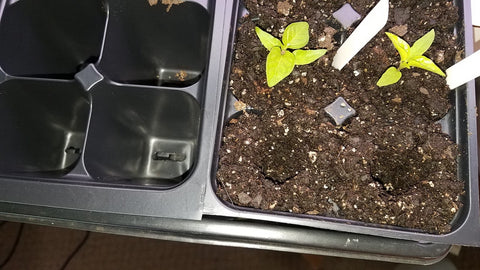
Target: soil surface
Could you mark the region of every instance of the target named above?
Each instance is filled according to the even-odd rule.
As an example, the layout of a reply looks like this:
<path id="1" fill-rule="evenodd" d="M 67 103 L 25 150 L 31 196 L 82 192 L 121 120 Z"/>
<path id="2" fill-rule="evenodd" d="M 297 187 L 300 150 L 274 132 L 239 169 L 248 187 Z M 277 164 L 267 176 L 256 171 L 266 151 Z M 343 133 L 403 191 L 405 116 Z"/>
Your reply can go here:
<path id="1" fill-rule="evenodd" d="M 437 123 L 450 109 L 449 90 L 443 77 L 417 68 L 402 69 L 403 77 L 399 83 L 379 89 L 375 83 L 389 66 L 398 65 L 399 55 L 384 32 L 395 32 L 412 45 L 415 41 L 433 28 L 437 34 L 434 43 L 425 54 L 443 70 L 452 65 L 462 53 L 458 40 L 453 36 L 453 28 L 458 18 L 458 11 L 450 0 L 391 0 L 389 20 L 385 28 L 340 71 L 331 66 L 333 58 L 342 41 L 355 29 L 359 22 L 344 30 L 331 15 L 347 2 L 364 18 L 378 1 L 374 0 L 285 1 L 261 0 L 244 0 L 249 15 L 241 19 L 238 27 L 229 89 L 237 99 L 252 108 L 229 120 L 224 130 L 217 176 L 219 196 L 226 202 L 245 207 L 331 217 L 364 222 L 405 227 L 433 233 L 448 233 L 451 229 L 450 224 L 461 206 L 464 183 L 457 179 L 457 147 Z M 268 52 L 259 41 L 253 29 L 256 25 L 279 38 L 288 23 L 306 21 L 310 24 L 310 39 L 307 49 L 327 48 L 327 54 L 312 64 L 296 67 L 291 75 L 272 88 L 266 85 L 265 62 Z M 323 109 L 341 95 L 355 109 L 356 115 L 339 127 Z"/>

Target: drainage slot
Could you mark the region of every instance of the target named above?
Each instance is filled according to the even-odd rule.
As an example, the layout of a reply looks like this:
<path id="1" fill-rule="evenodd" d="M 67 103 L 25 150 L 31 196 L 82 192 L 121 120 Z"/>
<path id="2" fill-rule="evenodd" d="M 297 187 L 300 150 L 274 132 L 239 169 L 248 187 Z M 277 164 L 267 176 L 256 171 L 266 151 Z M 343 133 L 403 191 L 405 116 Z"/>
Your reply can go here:
<path id="1" fill-rule="evenodd" d="M 178 162 L 183 161 L 186 159 L 186 155 L 181 153 L 175 153 L 159 152 L 155 152 L 152 157 L 154 161 L 155 160 L 176 161 Z"/>
<path id="2" fill-rule="evenodd" d="M 81 154 L 81 149 L 77 147 L 69 146 L 69 147 L 65 149 L 65 153 L 70 154 Z"/>

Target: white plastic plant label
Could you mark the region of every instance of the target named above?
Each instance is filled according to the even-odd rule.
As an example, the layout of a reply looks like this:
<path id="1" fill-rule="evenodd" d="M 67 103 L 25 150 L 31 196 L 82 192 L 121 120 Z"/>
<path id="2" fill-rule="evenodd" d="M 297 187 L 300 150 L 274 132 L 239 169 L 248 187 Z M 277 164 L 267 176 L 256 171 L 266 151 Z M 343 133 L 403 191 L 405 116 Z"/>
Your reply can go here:
<path id="1" fill-rule="evenodd" d="M 475 27 L 476 26 L 480 27 L 480 1 L 478 0 L 471 0 L 471 5 L 472 19 L 472 23 Z"/>
<path id="2" fill-rule="evenodd" d="M 480 76 L 480 70 L 479 66 L 480 60 L 480 50 L 471 55 L 454 65 L 447 69 L 446 72 L 447 77 L 446 78 L 447 83 L 450 89 L 454 89 Z"/>
<path id="3" fill-rule="evenodd" d="M 380 0 L 378 3 L 363 20 L 338 50 L 334 58 L 332 65 L 335 68 L 340 70 L 363 48 L 385 25 L 388 19 L 389 9 L 389 0 Z"/>

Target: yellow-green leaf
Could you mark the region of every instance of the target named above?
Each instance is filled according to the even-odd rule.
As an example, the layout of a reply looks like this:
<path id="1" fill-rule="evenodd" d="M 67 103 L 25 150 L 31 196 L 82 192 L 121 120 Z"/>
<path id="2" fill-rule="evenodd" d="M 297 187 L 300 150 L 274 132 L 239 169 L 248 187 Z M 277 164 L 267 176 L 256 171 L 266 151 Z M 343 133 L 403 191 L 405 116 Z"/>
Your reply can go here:
<path id="1" fill-rule="evenodd" d="M 435 32 L 433 28 L 431 31 L 430 31 L 415 42 L 411 48 L 409 54 L 409 58 L 414 58 L 418 56 L 422 56 L 428 49 L 432 44 L 434 40 L 435 36 Z"/>
<path id="2" fill-rule="evenodd" d="M 297 50 L 293 51 L 293 55 L 295 56 L 295 65 L 304 65 L 309 64 L 313 62 L 322 56 L 328 51 L 324 49 L 319 49 L 317 50 Z"/>
<path id="3" fill-rule="evenodd" d="M 419 56 L 417 57 L 409 60 L 409 65 L 412 66 L 421 68 L 435 73 L 442 76 L 446 76 L 444 72 L 430 59 L 424 56 Z"/>
<path id="4" fill-rule="evenodd" d="M 295 65 L 295 57 L 290 51 L 282 50 L 278 47 L 273 47 L 267 57 L 266 63 L 266 67 L 267 83 L 269 87 L 272 87 L 289 75 L 292 72 Z"/>
<path id="5" fill-rule="evenodd" d="M 386 34 L 392 42 L 394 46 L 399 53 L 401 58 L 401 60 L 405 61 L 408 59 L 410 47 L 408 43 L 401 38 L 394 34 L 387 32 L 386 33 Z"/>
<path id="6" fill-rule="evenodd" d="M 281 47 L 282 45 L 281 41 L 270 34 L 264 31 L 258 27 L 255 27 L 255 31 L 258 37 L 262 44 L 266 49 L 270 51 L 273 47 Z"/>
<path id="7" fill-rule="evenodd" d="M 297 22 L 291 24 L 287 26 L 284 32 L 282 39 L 283 44 L 285 47 L 283 48 L 295 49 L 299 49 L 307 45 L 309 40 L 309 26 L 307 22 Z"/>
<path id="8" fill-rule="evenodd" d="M 381 87 L 393 84 L 399 81 L 402 76 L 402 74 L 397 68 L 392 66 L 386 70 L 378 81 L 377 84 L 377 86 Z"/>

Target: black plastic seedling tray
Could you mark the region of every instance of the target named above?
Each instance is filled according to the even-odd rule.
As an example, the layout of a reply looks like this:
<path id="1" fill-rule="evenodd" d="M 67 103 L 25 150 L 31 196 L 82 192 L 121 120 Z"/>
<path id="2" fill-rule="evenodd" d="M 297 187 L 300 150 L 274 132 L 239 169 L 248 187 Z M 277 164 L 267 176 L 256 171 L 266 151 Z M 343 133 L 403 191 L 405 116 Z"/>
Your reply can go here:
<path id="1" fill-rule="evenodd" d="M 276 212 L 269 212 L 235 206 L 227 202 L 220 203 L 218 198 L 213 193 L 216 187 L 216 180 L 212 179 L 210 188 L 207 188 L 207 194 L 205 202 L 205 209 L 208 214 L 274 222 L 312 227 L 322 229 L 335 230 L 395 238 L 426 242 L 431 242 L 455 244 L 478 245 L 480 235 L 478 231 L 480 227 L 479 205 L 478 178 L 476 121 L 475 88 L 474 82 L 472 81 L 452 91 L 452 109 L 441 122 L 443 131 L 448 134 L 457 142 L 460 153 L 458 160 L 458 177 L 465 182 L 466 193 L 463 199 L 463 207 L 452 222 L 452 231 L 444 235 L 436 235 L 403 228 L 370 224 L 331 217 L 313 217 L 306 215 Z M 466 55 L 473 53 L 470 1 L 455 1 L 461 14 L 465 14 L 462 21 L 458 22 L 456 29 L 458 35 L 464 42 Z M 231 106 L 235 101 L 234 97 L 227 95 L 221 105 L 226 105 L 222 120 L 227 120 L 238 112 Z M 244 14 L 248 12 L 240 5 L 234 14 Z M 236 29 L 237 22 L 234 18 L 231 29 Z M 221 134 L 222 125 L 217 133 Z M 231 47 L 229 52 L 234 51 Z"/>
<path id="2" fill-rule="evenodd" d="M 163 238 L 213 243 L 310 252 L 321 252 L 330 248 L 352 253 L 364 252 L 408 257 L 418 255 L 427 258 L 445 255 L 449 244 L 480 245 L 480 240 L 474 83 L 471 82 L 455 90 L 455 106 L 444 123 L 445 130 L 457 140 L 462 153 L 459 162 L 459 175 L 465 182 L 466 192 L 464 206 L 454 223 L 452 232 L 446 235 L 433 235 L 409 230 L 354 223 L 345 220 L 314 218 L 259 212 L 235 208 L 225 204 L 215 194 L 215 179 L 217 156 L 224 120 L 233 112 L 226 86 L 233 50 L 233 41 L 238 15 L 243 11 L 238 0 L 213 1 L 205 0 L 186 1 L 167 10 L 165 5 L 150 6 L 147 1 L 113 0 L 51 0 L 39 1 L 31 0 L 9 1 L 2 0 L 0 5 L 0 211 L 5 218 L 42 223 L 52 219 L 58 225 L 75 227 L 72 223 L 96 225 L 80 227 L 96 230 L 110 225 L 113 232 L 124 233 L 145 230 L 171 236 Z M 465 53 L 471 55 L 473 48 L 469 0 L 458 3 L 466 15 L 464 23 L 459 23 L 458 34 L 465 38 Z M 380 243 L 391 245 L 391 249 L 384 250 Z M 404 248 L 395 250 L 395 243 Z"/>
<path id="3" fill-rule="evenodd" d="M 167 11 L 164 5 L 150 6 L 147 1 L 88 1 L 23 0 L 1 2 L 0 45 L 1 80 L 0 121 L 5 124 L 0 130 L 0 172 L 2 176 L 1 201 L 101 212 L 190 219 L 200 219 L 202 215 L 202 198 L 206 184 L 204 178 L 196 174 L 207 171 L 199 161 L 207 154 L 201 141 L 203 136 L 211 136 L 201 132 L 201 123 L 208 123 L 213 120 L 208 113 L 206 99 L 210 49 L 215 3 L 206 0 L 186 2 Z"/>

